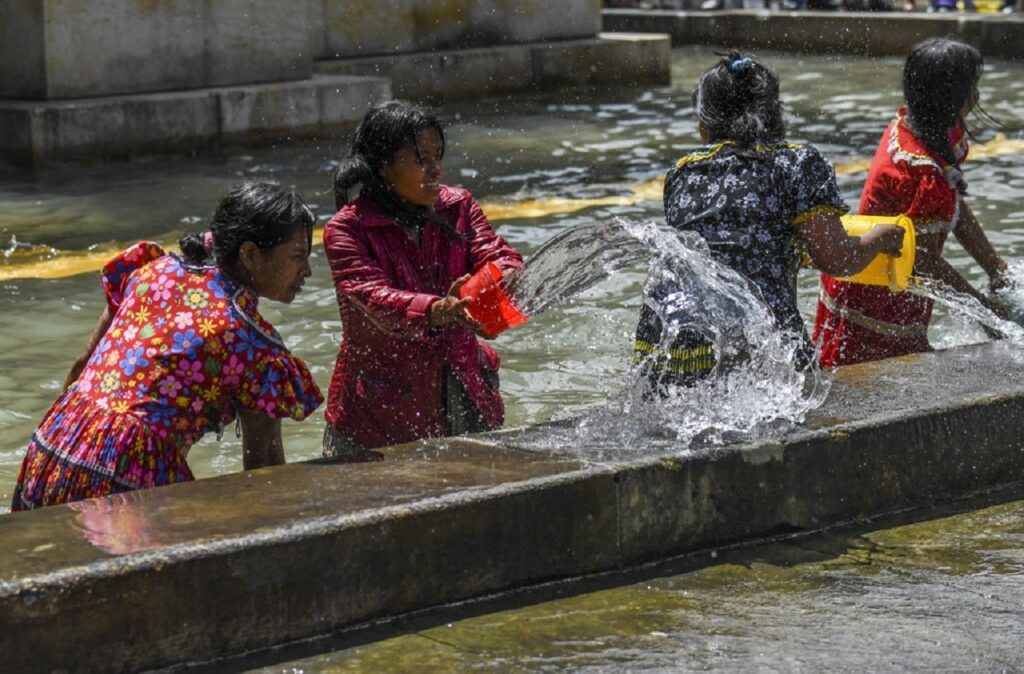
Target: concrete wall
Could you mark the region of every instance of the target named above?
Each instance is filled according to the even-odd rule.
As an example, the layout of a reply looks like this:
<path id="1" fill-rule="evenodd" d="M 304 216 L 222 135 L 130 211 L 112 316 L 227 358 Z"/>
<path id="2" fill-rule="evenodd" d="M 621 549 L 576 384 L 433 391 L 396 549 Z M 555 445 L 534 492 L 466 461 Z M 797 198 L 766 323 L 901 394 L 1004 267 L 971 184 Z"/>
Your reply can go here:
<path id="1" fill-rule="evenodd" d="M 5 0 L 0 3 L 0 97 L 26 99 L 59 99 L 304 79 L 312 73 L 312 45 L 309 4 L 304 0 Z"/>
<path id="2" fill-rule="evenodd" d="M 597 38 L 446 51 L 424 52 L 319 61 L 316 67 L 319 73 L 383 77 L 391 79 L 393 92 L 397 97 L 431 101 L 460 99 L 558 87 L 631 84 L 656 86 L 670 84 L 671 52 L 669 40 L 665 35 L 602 33 Z"/>
<path id="3" fill-rule="evenodd" d="M 322 57 L 338 58 L 446 49 L 457 49 L 595 36 L 601 29 L 600 0 L 415 0 L 313 0 L 322 4 L 325 33 Z"/>
<path id="4" fill-rule="evenodd" d="M 319 460 L 264 469 L 0 517 L 0 671 L 140 671 L 244 653 L 508 589 L 623 568 L 690 552 L 918 508 L 981 491 L 1003 489 L 1004 499 L 1018 498 L 1024 474 L 1024 367 L 1018 346 L 989 343 L 842 368 L 824 406 L 810 414 L 803 428 L 748 443 L 659 454 L 640 443 L 622 454 L 631 460 L 586 463 L 573 448 L 563 456 L 516 450 L 534 438 L 550 442 L 553 425 L 386 448 L 384 461 L 356 464 Z"/>
<path id="5" fill-rule="evenodd" d="M 685 12 L 630 10 L 604 10 L 603 14 L 605 30 L 671 34 L 673 45 L 700 44 L 830 54 L 851 54 L 871 56 L 903 56 L 919 41 L 932 36 L 952 36 L 977 46 L 986 57 L 1013 60 L 1024 60 L 1024 22 L 1017 18 L 987 15 L 818 12 L 797 12 L 744 10 L 713 12 Z"/>

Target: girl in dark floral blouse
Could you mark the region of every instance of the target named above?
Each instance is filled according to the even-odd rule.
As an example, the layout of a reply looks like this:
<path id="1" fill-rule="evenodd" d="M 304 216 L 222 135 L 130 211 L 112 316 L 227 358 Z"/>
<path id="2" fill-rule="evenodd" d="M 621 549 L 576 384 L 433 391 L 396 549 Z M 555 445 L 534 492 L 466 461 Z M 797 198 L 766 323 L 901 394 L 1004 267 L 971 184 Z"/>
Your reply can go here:
<path id="1" fill-rule="evenodd" d="M 692 97 L 704 146 L 681 158 L 667 176 L 663 195 L 668 225 L 677 229 L 695 231 L 707 242 L 714 258 L 748 278 L 758 287 L 772 311 L 777 325 L 803 342 L 808 360 L 811 346 L 796 305 L 796 275 L 804 250 L 818 269 L 840 276 L 859 272 L 879 253 L 899 254 L 904 230 L 891 225 L 879 225 L 862 237 L 847 236 L 839 217 L 848 210 L 840 197 L 832 166 L 814 147 L 786 142 L 778 76 L 755 59 L 732 52 L 706 71 L 699 80 Z M 658 384 L 686 384 L 707 375 L 717 363 L 710 343 L 698 333 L 686 331 L 678 335 L 662 335 L 662 324 L 655 311 L 645 305 L 642 309 L 634 349 L 634 359 Z M 657 355 L 662 339 L 672 339 L 668 357 Z"/>

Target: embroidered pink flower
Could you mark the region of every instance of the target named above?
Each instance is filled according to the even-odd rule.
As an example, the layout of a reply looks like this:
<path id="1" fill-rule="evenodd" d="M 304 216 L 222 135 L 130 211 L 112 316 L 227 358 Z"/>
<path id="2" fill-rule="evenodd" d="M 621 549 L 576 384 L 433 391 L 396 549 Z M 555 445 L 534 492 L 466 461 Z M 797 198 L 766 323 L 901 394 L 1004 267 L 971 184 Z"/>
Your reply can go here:
<path id="1" fill-rule="evenodd" d="M 179 361 L 177 374 L 181 377 L 185 385 L 196 383 L 202 383 L 206 378 L 202 370 L 202 363 L 198 360 L 192 361 L 184 359 Z"/>
<path id="2" fill-rule="evenodd" d="M 194 321 L 192 312 L 187 311 L 177 312 L 173 320 L 175 325 L 179 330 L 183 330 L 193 325 Z"/>
<path id="3" fill-rule="evenodd" d="M 172 279 L 163 273 L 151 287 L 151 291 L 158 302 L 170 300 L 176 281 L 173 277 Z"/>
<path id="4" fill-rule="evenodd" d="M 174 398 L 182 388 L 182 384 L 173 376 L 169 376 L 160 383 L 158 390 L 160 394 L 170 398 Z"/>
<path id="5" fill-rule="evenodd" d="M 245 364 L 236 354 L 232 354 L 228 360 L 224 365 L 222 369 L 224 376 L 222 381 L 225 386 L 237 386 L 240 381 L 240 376 L 244 370 Z"/>

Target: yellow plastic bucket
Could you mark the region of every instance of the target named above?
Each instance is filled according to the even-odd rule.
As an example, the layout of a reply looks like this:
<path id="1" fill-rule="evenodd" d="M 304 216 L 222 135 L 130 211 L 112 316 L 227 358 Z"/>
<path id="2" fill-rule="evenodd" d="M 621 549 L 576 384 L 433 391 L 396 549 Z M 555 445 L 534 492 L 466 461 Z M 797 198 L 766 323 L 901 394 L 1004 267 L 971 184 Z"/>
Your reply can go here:
<path id="1" fill-rule="evenodd" d="M 869 285 L 884 286 L 895 292 L 906 290 L 912 274 L 915 258 L 915 234 L 912 220 L 904 215 L 892 216 L 879 216 L 845 215 L 840 218 L 848 235 L 859 236 L 866 233 L 878 224 L 894 224 L 903 228 L 905 232 L 901 256 L 895 257 L 882 253 L 877 256 L 861 271 L 856 274 L 840 278 L 840 280 Z"/>

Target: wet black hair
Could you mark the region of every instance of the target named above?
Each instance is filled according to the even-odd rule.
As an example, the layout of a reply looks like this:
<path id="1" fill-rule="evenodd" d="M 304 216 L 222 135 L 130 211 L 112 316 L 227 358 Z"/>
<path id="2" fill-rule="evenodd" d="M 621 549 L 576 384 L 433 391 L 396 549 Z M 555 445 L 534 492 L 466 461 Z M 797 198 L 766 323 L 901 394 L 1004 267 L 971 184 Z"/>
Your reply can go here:
<path id="1" fill-rule="evenodd" d="M 261 182 L 247 182 L 234 187 L 221 199 L 212 216 L 208 234 L 212 234 L 212 250 L 206 248 L 206 233 L 184 234 L 179 243 L 185 261 L 195 265 L 206 264 L 212 260 L 223 269 L 230 268 L 238 261 L 240 247 L 247 241 L 252 241 L 261 251 L 266 252 L 291 239 L 300 228 L 306 231 L 308 245 L 312 245 L 312 231 L 316 218 L 297 193 L 273 183 Z"/>
<path id="2" fill-rule="evenodd" d="M 777 142 L 784 139 L 786 129 L 779 93 L 779 79 L 775 73 L 752 57 L 743 55 L 737 51 L 730 51 L 701 75 L 692 95 L 694 110 L 707 131 L 712 142 L 733 141 L 742 148 L 750 148 L 758 142 Z"/>
<path id="3" fill-rule="evenodd" d="M 927 148 L 951 165 L 958 164 L 949 136 L 958 121 L 969 134 L 969 129 L 959 113 L 971 99 L 984 69 L 983 57 L 975 47 L 949 38 L 929 38 L 915 45 L 908 56 L 903 71 L 902 83 L 910 127 Z"/>
<path id="4" fill-rule="evenodd" d="M 349 200 L 349 190 L 358 184 L 372 192 L 384 194 L 389 191 L 378 173 L 380 169 L 391 162 L 398 151 L 410 145 L 418 152 L 416 137 L 422 131 L 432 129 L 438 134 L 441 158 L 444 154 L 446 141 L 443 128 L 435 116 L 423 108 L 402 100 L 393 100 L 374 105 L 366 114 L 356 129 L 352 141 L 349 155 L 341 161 L 335 173 L 333 182 L 336 206 L 339 208 Z"/>

